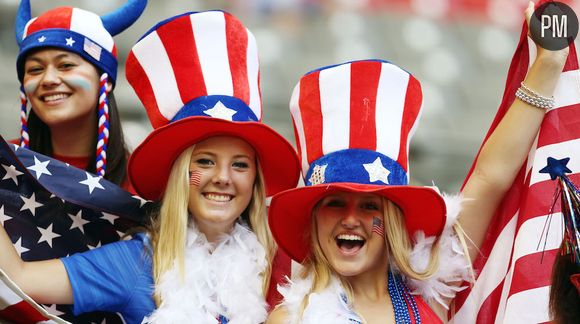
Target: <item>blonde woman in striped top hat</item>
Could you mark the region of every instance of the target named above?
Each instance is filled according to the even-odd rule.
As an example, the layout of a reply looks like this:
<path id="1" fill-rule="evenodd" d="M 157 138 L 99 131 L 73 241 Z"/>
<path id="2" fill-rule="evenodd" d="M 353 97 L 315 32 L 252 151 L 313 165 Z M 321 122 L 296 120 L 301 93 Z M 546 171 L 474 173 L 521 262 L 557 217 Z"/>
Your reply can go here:
<path id="1" fill-rule="evenodd" d="M 464 201 L 459 209 L 459 199 L 444 199 L 435 187 L 409 186 L 408 144 L 418 120 L 422 103 L 421 85 L 411 74 L 390 62 L 375 60 L 356 61 L 318 69 L 303 76 L 294 90 L 290 104 L 306 186 L 282 192 L 273 197 L 269 212 L 269 223 L 276 242 L 290 257 L 304 265 L 304 270 L 280 290 L 286 299 L 269 317 L 267 324 L 286 323 L 323 324 L 356 323 L 441 323 L 447 320 L 445 308 L 458 290 L 461 282 L 470 280 L 470 260 L 475 258 L 495 209 L 515 178 L 533 143 L 547 108 L 554 106 L 552 95 L 567 57 L 568 49 L 551 51 L 538 47 L 537 56 L 508 112 L 482 149 L 473 172 L 462 193 Z M 526 12 L 528 22 L 534 8 L 531 2 Z M 463 230 L 469 239 L 464 241 Z"/>
<path id="2" fill-rule="evenodd" d="M 74 303 L 75 313 L 99 310 L 119 312 L 127 323 L 229 323 L 252 324 L 265 322 L 269 308 L 267 301 L 273 271 L 276 247 L 267 224 L 265 198 L 278 192 L 295 187 L 299 176 L 298 158 L 290 143 L 260 120 L 262 113 L 256 42 L 251 32 L 235 17 L 222 11 L 188 12 L 160 22 L 145 34 L 132 49 L 128 57 L 126 73 L 128 80 L 145 106 L 154 130 L 134 151 L 129 162 L 129 175 L 136 190 L 143 198 L 160 201 L 160 208 L 152 217 L 150 227 L 130 240 L 118 242 L 62 259 L 31 263 L 22 263 L 4 232 L 0 230 L 0 246 L 5 247 L 0 257 L 0 266 L 32 297 L 43 303 Z"/>

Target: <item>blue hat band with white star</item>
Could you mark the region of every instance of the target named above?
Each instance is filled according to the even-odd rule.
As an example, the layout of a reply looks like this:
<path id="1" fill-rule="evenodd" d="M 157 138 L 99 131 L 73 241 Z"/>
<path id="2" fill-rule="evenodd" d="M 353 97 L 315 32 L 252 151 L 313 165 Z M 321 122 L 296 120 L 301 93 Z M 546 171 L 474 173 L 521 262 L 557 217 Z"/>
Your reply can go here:
<path id="1" fill-rule="evenodd" d="M 329 183 L 337 183 L 344 182 L 364 184 L 383 185 L 408 185 L 408 177 L 407 172 L 403 169 L 399 163 L 385 155 L 374 151 L 362 149 L 346 149 L 327 154 L 316 160 L 311 163 L 305 181 L 307 186 Z"/>
<path id="2" fill-rule="evenodd" d="M 253 122 L 259 122 L 259 120 L 255 114 L 245 102 L 235 97 L 222 95 L 210 95 L 198 97 L 183 106 L 170 122 L 172 122 L 189 117 L 197 116 L 218 118 L 231 121 L 242 122 L 252 121 Z"/>
<path id="3" fill-rule="evenodd" d="M 21 83 L 23 80 L 25 59 L 31 50 L 49 47 L 53 47 L 72 52 L 82 57 L 94 65 L 103 72 L 107 73 L 110 80 L 115 84 L 117 73 L 117 59 L 113 54 L 95 42 L 85 36 L 73 31 L 66 29 L 45 29 L 29 35 L 20 43 L 20 52 L 17 59 L 17 67 L 18 77 Z"/>

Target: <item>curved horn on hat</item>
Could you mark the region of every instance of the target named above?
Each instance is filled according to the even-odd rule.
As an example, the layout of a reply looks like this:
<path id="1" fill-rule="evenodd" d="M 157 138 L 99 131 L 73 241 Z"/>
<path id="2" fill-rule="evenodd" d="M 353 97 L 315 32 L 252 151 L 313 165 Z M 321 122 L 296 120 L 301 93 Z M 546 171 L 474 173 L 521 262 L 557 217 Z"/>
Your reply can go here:
<path id="1" fill-rule="evenodd" d="M 19 6 L 16 17 L 15 26 L 16 40 L 19 46 L 22 41 L 22 37 L 27 23 L 28 23 L 31 18 L 31 9 L 29 0 L 22 0 Z"/>
<path id="2" fill-rule="evenodd" d="M 135 22 L 140 16 L 144 10 L 147 4 L 147 0 L 129 0 L 126 4 L 116 10 L 115 11 L 101 17 L 104 26 L 111 35 L 114 36 L 118 34 L 127 28 Z"/>

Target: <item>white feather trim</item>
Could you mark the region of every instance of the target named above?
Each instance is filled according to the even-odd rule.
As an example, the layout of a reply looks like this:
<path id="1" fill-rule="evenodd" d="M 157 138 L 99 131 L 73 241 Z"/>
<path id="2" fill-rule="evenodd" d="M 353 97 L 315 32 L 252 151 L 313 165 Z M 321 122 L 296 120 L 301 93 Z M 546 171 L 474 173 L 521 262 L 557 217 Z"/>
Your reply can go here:
<path id="1" fill-rule="evenodd" d="M 215 246 L 207 241 L 206 237 L 195 228 L 191 226 L 188 230 L 187 242 L 185 254 L 185 281 L 180 280 L 179 271 L 176 264 L 170 271 L 165 273 L 156 288 L 163 301 L 159 308 L 148 318 L 150 323 L 218 323 L 217 318 L 222 315 L 229 319 L 229 324 L 252 324 L 264 322 L 267 316 L 267 305 L 262 294 L 262 278 L 259 274 L 267 267 L 265 250 L 258 241 L 254 233 L 241 225 L 236 224 L 231 233 L 220 238 Z"/>
<path id="2" fill-rule="evenodd" d="M 312 283 L 311 276 L 305 279 L 300 279 L 293 281 L 289 281 L 288 285 L 278 287 L 279 292 L 284 296 L 284 301 L 282 305 L 286 310 L 288 314 L 288 324 L 350 324 L 362 321 L 350 308 L 346 302 L 345 293 L 338 280 L 333 278 L 329 286 L 320 292 L 311 293 L 308 297 L 308 302 L 301 319 L 300 312 L 302 302 L 311 289 Z"/>
<path id="3" fill-rule="evenodd" d="M 435 301 L 447 308 L 447 304 L 443 298 L 453 298 L 457 292 L 462 290 L 466 287 L 459 287 L 448 284 L 452 282 L 470 281 L 469 270 L 471 266 L 467 258 L 456 234 L 452 227 L 456 222 L 460 211 L 462 199 L 459 195 L 447 196 L 449 195 L 443 195 L 447 207 L 446 224 L 439 241 L 439 269 L 432 277 L 426 280 L 415 280 L 408 277 L 406 280 L 413 293 L 421 295 L 427 302 Z M 422 231 L 415 234 L 415 244 L 410 256 L 411 267 L 416 271 L 421 271 L 425 269 L 429 261 L 432 246 L 435 241 L 435 237 L 426 237 Z"/>

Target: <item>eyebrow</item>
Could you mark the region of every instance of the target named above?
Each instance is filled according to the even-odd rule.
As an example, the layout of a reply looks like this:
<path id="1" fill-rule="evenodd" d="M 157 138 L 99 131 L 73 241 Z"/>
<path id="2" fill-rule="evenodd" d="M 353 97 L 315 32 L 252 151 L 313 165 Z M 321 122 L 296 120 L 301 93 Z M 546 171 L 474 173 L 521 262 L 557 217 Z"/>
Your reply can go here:
<path id="1" fill-rule="evenodd" d="M 27 57 L 27 61 L 30 60 L 36 61 L 39 62 L 43 62 L 44 60 L 34 54 Z M 61 58 L 73 57 L 68 53 L 60 53 L 62 54 L 58 54 L 54 59 L 63 59 Z"/>
<path id="2" fill-rule="evenodd" d="M 197 151 L 199 152 L 195 152 L 194 155 L 195 156 L 204 154 L 209 155 L 213 157 L 215 157 L 218 155 L 212 152 L 206 151 Z M 252 159 L 249 155 L 243 154 L 238 154 L 233 156 L 234 159 L 241 158 L 246 158 L 251 160 Z"/>

